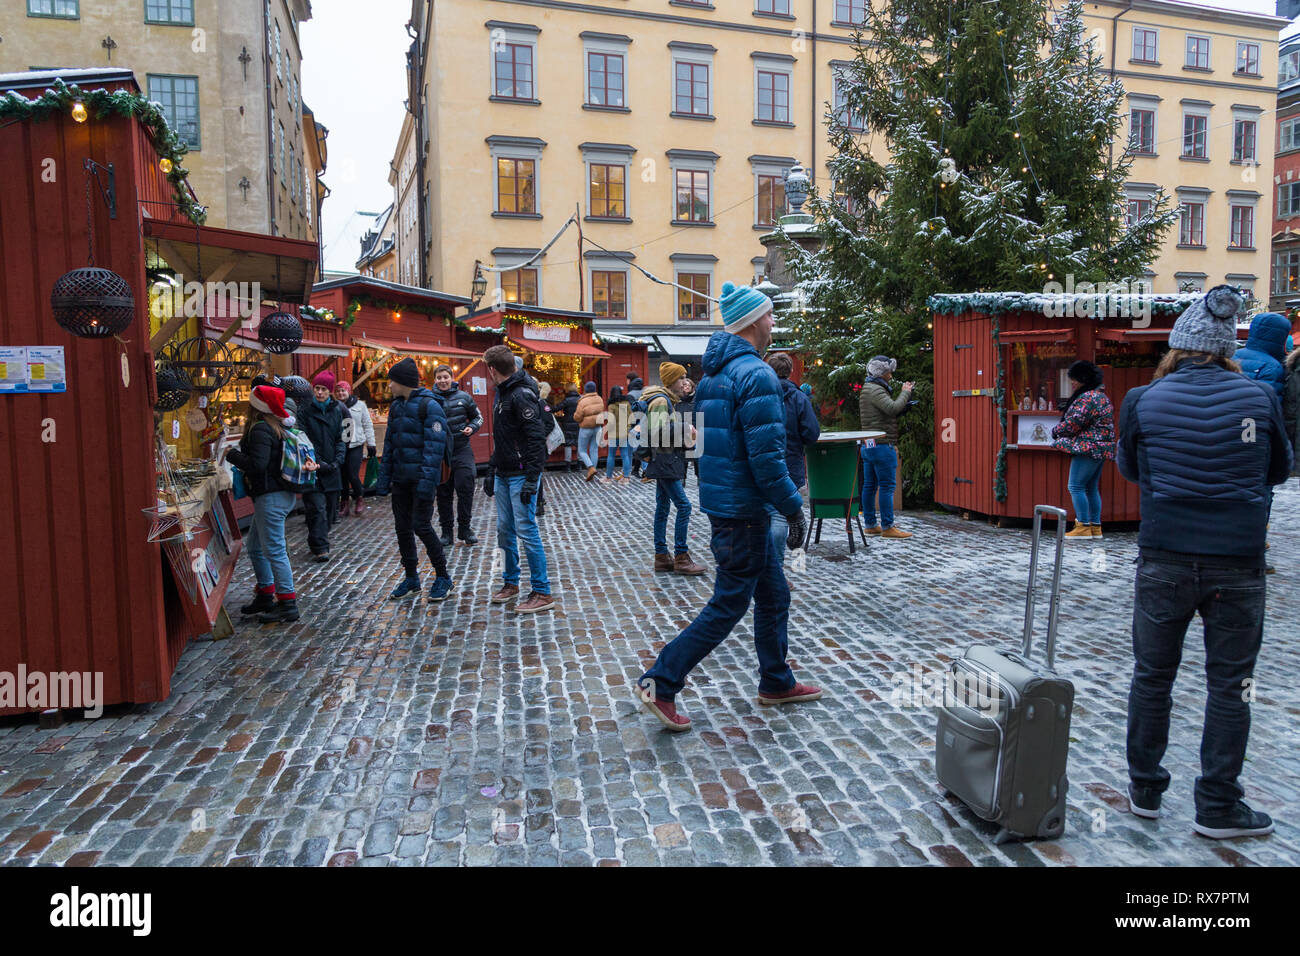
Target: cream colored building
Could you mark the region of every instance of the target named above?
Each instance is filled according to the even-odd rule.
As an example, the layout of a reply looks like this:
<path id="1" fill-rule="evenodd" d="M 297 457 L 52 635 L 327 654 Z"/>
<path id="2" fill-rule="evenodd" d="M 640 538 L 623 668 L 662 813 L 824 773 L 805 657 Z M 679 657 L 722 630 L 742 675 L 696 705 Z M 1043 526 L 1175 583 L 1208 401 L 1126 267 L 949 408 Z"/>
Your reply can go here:
<path id="1" fill-rule="evenodd" d="M 392 282 L 401 282 L 396 243 L 396 210 L 394 205 L 389 205 L 375 220 L 374 227 L 362 235 L 360 255 L 356 263 L 357 272 L 362 275 L 366 275 Z"/>
<path id="2" fill-rule="evenodd" d="M 390 163 L 389 182 L 393 189 L 392 235 L 394 239 L 397 277 L 393 280 L 406 285 L 422 286 L 422 264 L 420 258 L 419 186 L 416 172 L 415 121 L 411 113 L 406 112 L 393 158 Z"/>
<path id="3" fill-rule="evenodd" d="M 530 301 L 561 309 L 584 307 L 611 316 L 597 327 L 655 333 L 673 355 L 696 355 L 717 316 L 704 299 L 649 281 L 631 266 L 717 297 L 723 280 L 753 281 L 765 251 L 757 239 L 785 209 L 781 175 L 798 159 L 823 191 L 831 188 L 825 110 L 836 97 L 837 72 L 852 59 L 852 21 L 862 17 L 862 0 L 820 0 L 786 0 L 591 0 L 580 5 L 560 0 L 412 0 L 412 108 L 426 163 L 427 285 L 469 295 L 475 260 L 506 269 L 530 259 L 577 209 L 585 235 L 604 248 L 583 247 L 580 280 L 576 238 L 566 234 L 534 267 L 491 278 L 505 301 Z M 1187 242 L 1172 235 L 1151 276 L 1157 290 L 1229 280 L 1263 287 L 1268 273 L 1267 206 L 1261 184 L 1270 182 L 1273 128 L 1260 120 L 1275 104 L 1279 19 L 1157 0 L 1087 3 L 1087 25 L 1128 90 L 1131 109 L 1150 108 L 1151 153 L 1136 160 L 1130 192 L 1135 211 L 1158 183 L 1187 207 Z M 1191 145 L 1183 158 L 1183 123 L 1188 122 Z M 1246 144 L 1234 154 L 1234 125 Z"/>
<path id="4" fill-rule="evenodd" d="M 308 173 L 310 151 L 304 135 L 299 24 L 312 16 L 309 0 L 6 0 L 0 6 L 0 73 L 41 68 L 111 67 L 132 69 L 143 92 L 161 104 L 169 120 L 191 147 L 186 162 L 195 194 L 208 209 L 209 225 L 316 240 L 320 198 L 315 176 Z M 323 149 L 315 150 L 323 165 Z"/>

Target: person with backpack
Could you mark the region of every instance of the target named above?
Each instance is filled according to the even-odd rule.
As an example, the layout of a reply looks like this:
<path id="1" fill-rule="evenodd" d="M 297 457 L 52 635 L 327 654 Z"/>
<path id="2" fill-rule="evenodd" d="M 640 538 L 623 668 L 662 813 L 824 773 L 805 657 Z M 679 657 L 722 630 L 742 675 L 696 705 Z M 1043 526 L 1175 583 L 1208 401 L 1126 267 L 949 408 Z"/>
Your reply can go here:
<path id="1" fill-rule="evenodd" d="M 525 371 L 514 366 L 514 356 L 507 345 L 496 345 L 484 352 L 483 359 L 496 390 L 493 412 L 493 451 L 488 475 L 485 482 L 485 493 L 497 501 L 497 544 L 505 554 L 503 586 L 489 598 L 493 604 L 503 604 L 520 594 L 519 539 L 523 540 L 528 559 L 531 582 L 531 592 L 512 608 L 516 613 L 532 613 L 552 609 L 555 605 L 547 572 L 547 559 L 535 516 L 535 503 L 547 450 L 547 432 L 539 396 L 525 381 Z"/>
<path id="2" fill-rule="evenodd" d="M 226 452 L 226 460 L 241 471 L 254 508 L 252 523 L 244 542 L 255 575 L 256 589 L 253 601 L 241 607 L 241 614 L 246 617 L 257 616 L 260 623 L 286 623 L 300 619 L 292 570 L 286 543 L 285 523 L 296 502 L 296 492 L 285 488 L 282 478 L 286 422 L 291 417 L 285 407 L 285 395 L 282 389 L 269 385 L 260 385 L 252 389 L 250 423 L 237 447 Z M 307 472 L 316 471 L 315 462 L 307 461 Z"/>
<path id="3" fill-rule="evenodd" d="M 443 547 L 432 527 L 434 504 L 441 478 L 443 465 L 451 460 L 451 440 L 443 407 L 430 391 L 420 385 L 419 369 L 413 359 L 407 357 L 393 365 L 388 375 L 393 400 L 390 406 L 376 494 L 391 495 L 396 536 L 405 576 L 390 595 L 392 601 L 421 589 L 418 565 L 417 536 L 424 545 L 435 572 L 435 578 L 429 589 L 429 599 L 437 603 L 447 598 L 453 583 L 448 573 Z"/>
<path id="4" fill-rule="evenodd" d="M 631 469 L 631 451 L 629 443 L 629 434 L 631 427 L 632 407 L 620 386 L 612 386 L 604 419 L 604 439 L 607 445 L 607 455 L 605 480 L 629 481 Z M 616 458 L 621 457 L 622 463 L 622 473 L 619 477 L 614 475 Z"/>
<path id="5" fill-rule="evenodd" d="M 678 385 L 678 391 L 681 397 L 676 406 L 677 415 L 685 423 L 693 422 L 695 410 L 695 396 L 696 386 L 694 381 L 688 376 L 681 379 Z M 699 455 L 695 454 L 688 457 L 688 464 L 692 467 L 698 483 L 699 473 Z"/>
<path id="6" fill-rule="evenodd" d="M 1284 420 L 1288 435 L 1292 444 L 1295 463 L 1292 474 L 1300 474 L 1300 348 L 1294 348 L 1289 353 L 1285 364 L 1286 376 L 1283 404 Z"/>
<path id="7" fill-rule="evenodd" d="M 1243 297 L 1229 285 L 1219 285 L 1191 304 L 1177 319 L 1169 335 L 1169 349 L 1157 367 L 1151 384 L 1128 390 L 1120 410 L 1117 464 L 1123 477 L 1141 487 L 1141 521 L 1132 624 L 1133 671 L 1128 701 L 1127 752 L 1130 809 L 1140 817 L 1155 819 L 1172 775 L 1161 765 L 1167 749 L 1173 691 L 1188 625 L 1198 612 L 1203 620 L 1207 700 L 1200 751 L 1200 775 L 1194 783 L 1196 833 L 1217 839 L 1272 833 L 1271 817 L 1246 805 L 1240 782 L 1250 729 L 1255 667 L 1262 643 L 1266 605 L 1265 538 L 1269 488 L 1286 480 L 1293 459 L 1275 390 L 1243 377 L 1231 357 L 1236 349 L 1236 319 Z"/>
<path id="8" fill-rule="evenodd" d="M 793 483 L 802 491 L 806 483 L 805 447 L 817 442 L 820 435 L 820 426 L 810 400 L 790 379 L 793 369 L 793 361 L 787 352 L 776 352 L 769 357 L 768 363 L 777 375 L 782 391 L 786 436 L 785 451 L 787 468 Z M 768 509 L 771 520 L 770 547 L 783 556 L 785 541 L 789 529 L 787 518 L 770 505 Z"/>
<path id="9" fill-rule="evenodd" d="M 585 480 L 591 482 L 596 475 L 600 452 L 599 442 L 605 409 L 604 403 L 597 392 L 597 387 L 595 381 L 588 381 L 584 387 L 584 393 L 575 406 L 574 417 L 579 430 L 578 435 L 578 454 L 581 461 L 587 468 Z"/>
<path id="10" fill-rule="evenodd" d="M 350 381 L 340 378 L 335 382 L 334 395 L 347 414 L 343 421 L 343 439 L 347 449 L 342 476 L 342 485 L 339 515 L 346 516 L 349 512 L 349 495 L 354 503 L 353 515 L 360 517 L 364 511 L 364 484 L 361 472 L 364 451 L 369 458 L 377 457 L 372 415 L 366 403 L 353 394 Z"/>
<path id="11" fill-rule="evenodd" d="M 633 411 L 637 411 L 644 389 L 643 381 L 636 373 L 628 372 L 629 387 L 626 392 Z M 631 477 L 640 479 L 642 475 L 642 461 L 636 454 L 637 444 L 632 440 L 630 445 L 633 462 Z"/>
<path id="12" fill-rule="evenodd" d="M 1071 455 L 1068 486 L 1076 516 L 1074 528 L 1065 534 L 1068 539 L 1102 539 L 1100 481 L 1104 463 L 1115 458 L 1116 440 L 1113 405 L 1103 391 L 1103 375 L 1100 369 L 1090 361 L 1078 360 L 1069 367 L 1067 375 L 1073 391 L 1063 407 L 1061 420 L 1052 429 L 1053 447 Z"/>
<path id="13" fill-rule="evenodd" d="M 337 520 L 339 498 L 342 487 L 342 471 L 346 460 L 347 446 L 343 439 L 344 407 L 332 397 L 335 379 L 332 373 L 324 370 L 313 381 L 314 400 L 298 410 L 297 423 L 311 441 L 319 466 L 314 487 L 302 494 L 308 533 L 308 546 L 316 560 L 323 563 L 330 559 L 329 530 Z"/>
<path id="14" fill-rule="evenodd" d="M 434 374 L 435 394 L 446 416 L 448 430 L 453 442 L 451 476 L 439 486 L 437 495 L 441 532 L 441 543 L 445 549 L 452 547 L 453 513 L 453 493 L 457 500 L 456 515 L 459 530 L 458 538 L 467 545 L 475 545 L 478 540 L 471 528 L 472 509 L 476 469 L 471 438 L 483 425 L 483 418 L 473 397 L 459 388 L 450 366 L 444 364 L 437 367 Z"/>
<path id="15" fill-rule="evenodd" d="M 566 390 L 565 397 L 556 408 L 554 415 L 559 422 L 564 436 L 565 461 L 569 466 L 569 470 L 576 470 L 580 467 L 576 454 L 579 433 L 580 429 L 576 413 L 580 399 L 576 385 L 570 384 Z"/>
<path id="16" fill-rule="evenodd" d="M 654 571 L 696 576 L 704 574 L 707 569 L 692 560 L 688 547 L 689 520 L 693 509 L 683 487 L 686 475 L 686 449 L 691 443 L 691 426 L 674 413 L 675 404 L 681 397 L 679 388 L 686 372 L 684 366 L 666 361 L 659 366 L 661 385 L 645 389 L 640 400 L 645 416 L 642 427 L 643 453 L 649 457 L 642 474 L 656 483 L 656 504 L 653 527 Z M 670 507 L 675 507 L 677 514 L 674 531 L 674 550 L 670 554 L 667 544 L 667 522 Z"/>

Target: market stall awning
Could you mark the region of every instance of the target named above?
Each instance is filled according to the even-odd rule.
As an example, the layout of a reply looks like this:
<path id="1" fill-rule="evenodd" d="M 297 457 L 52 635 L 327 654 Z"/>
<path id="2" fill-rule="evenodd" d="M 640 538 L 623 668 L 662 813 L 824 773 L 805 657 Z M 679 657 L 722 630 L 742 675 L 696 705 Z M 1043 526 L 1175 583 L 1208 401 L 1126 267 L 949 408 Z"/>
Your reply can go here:
<path id="1" fill-rule="evenodd" d="M 146 213 L 142 229 L 148 245 L 156 243 L 158 253 L 172 269 L 184 274 L 186 281 L 218 282 L 259 283 L 262 298 L 286 303 L 305 304 L 309 301 L 319 262 L 319 249 L 315 242 L 279 236 L 270 236 L 213 227 L 169 222 L 148 218 Z"/>
<path id="2" fill-rule="evenodd" d="M 373 348 L 397 354 L 407 354 L 456 357 L 482 358 L 482 353 L 453 346 L 437 346 L 395 341 L 397 340 L 368 337 L 352 338 L 353 346 Z"/>
<path id="3" fill-rule="evenodd" d="M 1172 329 L 1168 327 L 1162 328 L 1153 327 L 1142 329 L 1099 329 L 1094 333 L 1097 338 L 1109 341 L 1117 341 L 1152 340 L 1167 339 Z"/>
<path id="4" fill-rule="evenodd" d="M 659 333 L 652 336 L 658 344 L 661 351 L 665 354 L 672 356 L 699 358 L 703 356 L 709 340 L 713 332 L 718 331 L 719 327 L 710 327 L 707 333 L 699 334 L 673 334 Z"/>
<path id="5" fill-rule="evenodd" d="M 350 353 L 350 348 L 345 345 L 335 345 L 305 341 L 291 354 L 323 355 L 341 357 L 347 357 Z M 256 351 L 264 351 L 256 336 L 249 337 L 237 333 L 232 335 L 226 340 L 232 345 Z M 208 339 L 217 340 L 222 338 L 221 330 L 204 327 L 203 335 Z"/>
<path id="6" fill-rule="evenodd" d="M 539 340 L 523 340 L 507 339 L 511 344 L 537 353 L 557 355 L 582 356 L 591 358 L 604 359 L 610 358 L 610 353 L 586 344 L 545 341 Z"/>

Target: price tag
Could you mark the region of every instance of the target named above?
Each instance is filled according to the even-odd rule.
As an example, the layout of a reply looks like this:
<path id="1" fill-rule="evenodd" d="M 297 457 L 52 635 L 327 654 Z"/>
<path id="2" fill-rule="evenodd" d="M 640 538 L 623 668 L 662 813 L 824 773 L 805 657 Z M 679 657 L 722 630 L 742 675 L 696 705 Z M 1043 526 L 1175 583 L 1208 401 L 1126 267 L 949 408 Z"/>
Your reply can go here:
<path id="1" fill-rule="evenodd" d="M 129 387 L 130 381 L 130 368 L 128 355 L 124 352 L 121 356 L 121 372 L 123 387 Z"/>
<path id="2" fill-rule="evenodd" d="M 203 395 L 198 398 L 198 406 L 201 410 L 208 406 L 208 397 L 205 395 Z"/>
<path id="3" fill-rule="evenodd" d="M 174 419 L 172 426 L 172 435 L 173 439 L 179 439 L 181 430 L 180 427 L 180 423 L 179 419 Z"/>

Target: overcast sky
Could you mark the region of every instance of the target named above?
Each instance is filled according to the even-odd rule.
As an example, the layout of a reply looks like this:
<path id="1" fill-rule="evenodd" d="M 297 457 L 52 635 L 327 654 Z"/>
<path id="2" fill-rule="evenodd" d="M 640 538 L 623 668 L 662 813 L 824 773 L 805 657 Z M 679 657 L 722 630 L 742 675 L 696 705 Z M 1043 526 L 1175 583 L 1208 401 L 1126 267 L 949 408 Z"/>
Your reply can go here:
<path id="1" fill-rule="evenodd" d="M 393 201 L 388 179 L 389 167 L 402 121 L 406 95 L 405 54 L 410 42 L 404 27 L 410 16 L 411 0 L 312 0 L 313 19 L 302 25 L 304 101 L 314 110 L 318 122 L 328 128 L 328 167 L 324 178 L 332 193 L 323 208 L 323 238 L 327 270 L 354 271 L 361 236 L 373 222 L 359 213 L 379 213 Z M 1272 14 L 1276 9 L 1274 0 L 1218 0 L 1205 6 Z M 358 5 L 364 8 L 364 15 L 357 16 Z M 1293 25 L 1283 35 L 1296 32 Z"/>

